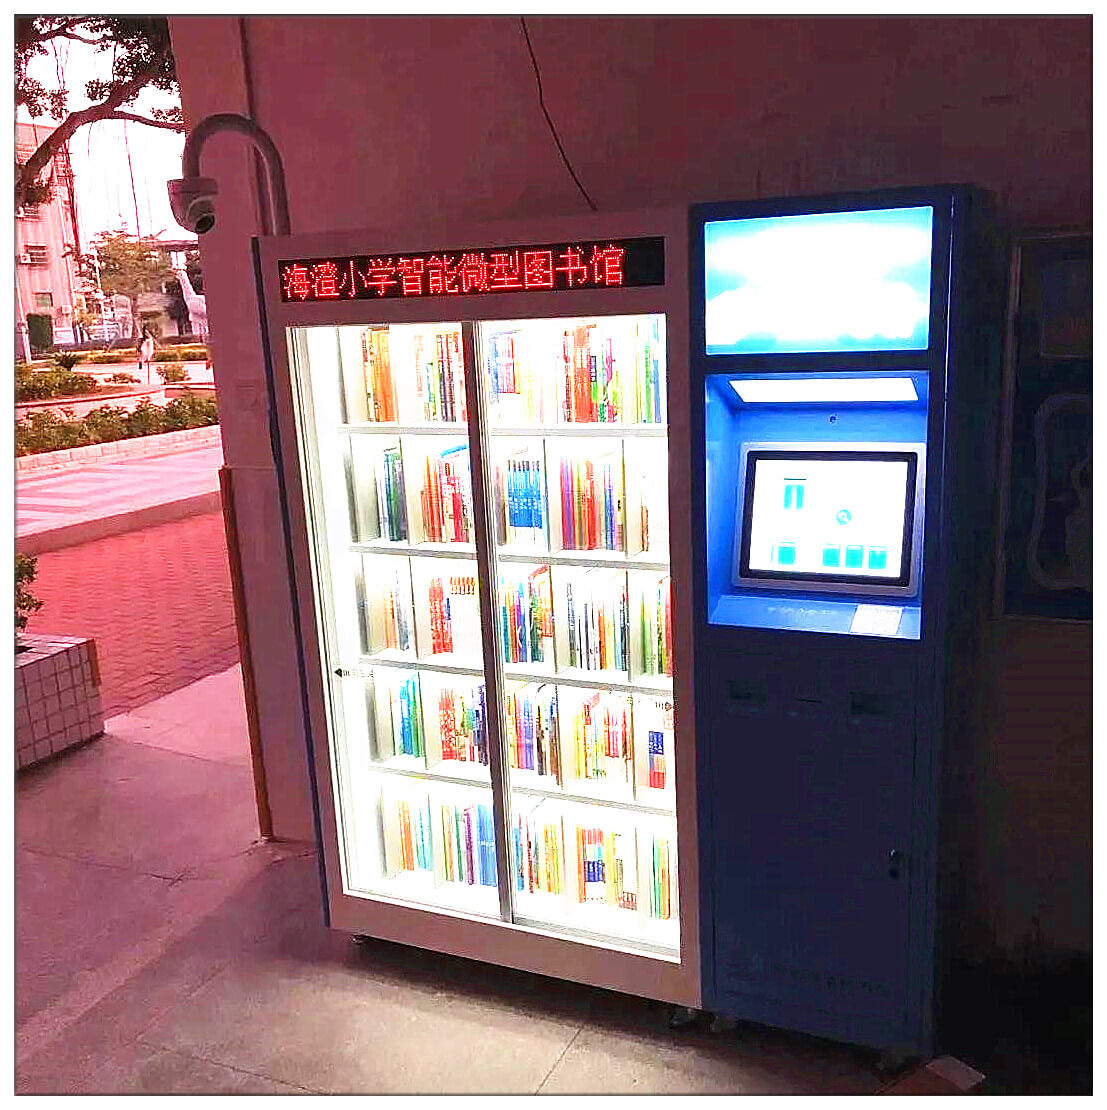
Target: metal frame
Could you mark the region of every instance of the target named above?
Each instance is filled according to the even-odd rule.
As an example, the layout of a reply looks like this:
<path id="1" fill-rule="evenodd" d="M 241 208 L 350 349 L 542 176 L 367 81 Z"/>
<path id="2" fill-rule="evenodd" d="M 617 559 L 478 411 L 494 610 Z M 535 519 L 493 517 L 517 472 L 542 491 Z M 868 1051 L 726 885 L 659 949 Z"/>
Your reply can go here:
<path id="1" fill-rule="evenodd" d="M 398 231 L 331 233 L 254 241 L 270 396 L 271 422 L 300 658 L 299 665 L 325 898 L 331 923 L 340 929 L 690 1006 L 701 1003 L 699 889 L 695 771 L 696 760 L 689 506 L 693 483 L 685 465 L 691 419 L 688 361 L 686 209 L 647 212 Z M 305 484 L 297 437 L 297 407 L 286 328 L 448 320 L 471 321 L 663 312 L 668 342 L 669 400 L 670 561 L 673 580 L 675 739 L 680 958 L 658 958 L 584 936 L 578 941 L 551 930 L 348 893 L 343 889 L 330 741 L 328 692 L 322 675 L 321 618 L 314 587 L 316 569 L 309 539 Z M 281 302 L 276 265 L 282 258 L 321 256 L 344 252 L 378 254 L 437 249 L 446 242 L 511 243 L 663 235 L 666 240 L 666 284 L 658 287 L 372 301 L 290 304 Z M 506 862 L 505 814 L 496 817 L 498 863 Z M 471 348 L 466 358 L 469 401 L 477 384 Z"/>

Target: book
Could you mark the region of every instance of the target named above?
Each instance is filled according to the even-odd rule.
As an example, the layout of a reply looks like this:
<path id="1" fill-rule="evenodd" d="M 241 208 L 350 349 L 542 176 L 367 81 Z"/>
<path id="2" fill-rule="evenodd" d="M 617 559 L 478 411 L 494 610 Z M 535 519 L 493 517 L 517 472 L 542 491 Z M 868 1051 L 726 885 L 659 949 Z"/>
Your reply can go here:
<path id="1" fill-rule="evenodd" d="M 537 815 L 525 816 L 515 815 L 511 829 L 512 855 L 515 887 L 519 892 L 563 895 L 565 891 L 565 867 L 562 823 L 560 819 L 543 820 Z"/>
<path id="2" fill-rule="evenodd" d="M 530 456 L 530 449 L 520 449 L 497 467 L 495 487 L 497 515 L 501 540 L 505 545 L 538 548 L 544 547 L 546 540 L 546 502 L 541 460 Z"/>
<path id="3" fill-rule="evenodd" d="M 460 334 L 455 330 L 432 333 L 418 333 L 414 340 L 414 350 L 416 401 L 426 422 L 464 422 L 467 418 L 464 366 L 461 355 Z"/>
<path id="4" fill-rule="evenodd" d="M 533 663 L 552 662 L 554 626 L 551 580 L 549 566 L 542 565 L 527 573 L 520 573 L 513 568 L 504 570 L 499 579 L 499 617 L 504 659 L 506 663 Z"/>
<path id="5" fill-rule="evenodd" d="M 388 328 L 365 328 L 361 334 L 362 371 L 366 395 L 366 411 L 368 422 L 396 422 L 396 395 L 390 355 L 389 332 Z"/>
<path id="6" fill-rule="evenodd" d="M 444 450 L 438 455 L 428 454 L 424 459 L 420 503 L 422 538 L 424 542 L 460 542 L 467 543 L 472 542 L 473 514 L 468 445 L 458 445 Z"/>
<path id="7" fill-rule="evenodd" d="M 555 688 L 549 683 L 529 683 L 505 690 L 503 729 L 510 768 L 533 771 L 539 776 L 562 784 L 562 758 L 558 714 L 558 701 Z"/>
<path id="8" fill-rule="evenodd" d="M 634 779 L 633 728 L 632 699 L 625 695 L 596 691 L 574 703 L 563 724 L 567 737 L 571 738 L 572 759 L 569 764 L 570 777 L 580 780 L 604 780 L 629 786 Z"/>
<path id="9" fill-rule="evenodd" d="M 425 722 L 425 741 L 428 766 L 443 760 L 488 765 L 487 724 L 484 685 L 459 679 L 439 689 L 431 711 L 431 719 Z"/>
<path id="10" fill-rule="evenodd" d="M 365 644 L 370 654 L 389 651 L 410 652 L 414 649 L 414 622 L 410 585 L 405 568 L 395 564 L 396 560 L 381 560 L 365 555 L 359 590 L 368 593 L 365 603 Z"/>
<path id="11" fill-rule="evenodd" d="M 663 574 L 654 584 L 643 588 L 640 609 L 640 646 L 643 674 L 672 676 L 673 664 L 673 635 L 671 589 L 671 577 Z"/>
<path id="12" fill-rule="evenodd" d="M 563 550 L 625 550 L 624 489 L 622 455 L 617 451 L 609 451 L 595 457 L 581 456 L 562 456 L 559 468 L 561 517 L 561 545 Z"/>
<path id="13" fill-rule="evenodd" d="M 569 666 L 586 670 L 609 670 L 628 671 L 628 611 L 626 577 L 623 572 L 599 569 L 584 572 L 566 582 L 565 592 L 567 619 L 566 634 Z"/>

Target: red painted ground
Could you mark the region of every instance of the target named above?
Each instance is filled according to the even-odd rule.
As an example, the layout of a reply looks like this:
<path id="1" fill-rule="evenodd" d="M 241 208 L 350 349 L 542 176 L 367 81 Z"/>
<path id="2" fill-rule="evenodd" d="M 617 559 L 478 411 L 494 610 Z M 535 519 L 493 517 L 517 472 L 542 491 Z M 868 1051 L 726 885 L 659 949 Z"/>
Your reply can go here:
<path id="1" fill-rule="evenodd" d="M 39 555 L 33 591 L 45 604 L 29 621 L 28 632 L 95 636 L 100 663 L 105 717 L 121 713 L 239 662 L 222 516 L 216 511 Z"/>

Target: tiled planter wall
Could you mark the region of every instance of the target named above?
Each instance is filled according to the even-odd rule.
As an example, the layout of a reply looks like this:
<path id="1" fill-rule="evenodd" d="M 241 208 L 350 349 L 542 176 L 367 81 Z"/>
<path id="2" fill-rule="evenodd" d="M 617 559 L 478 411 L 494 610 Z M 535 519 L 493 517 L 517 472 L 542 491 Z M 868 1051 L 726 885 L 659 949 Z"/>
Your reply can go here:
<path id="1" fill-rule="evenodd" d="M 15 762 L 18 770 L 101 734 L 105 728 L 99 688 L 99 673 L 94 640 L 88 638 L 20 635 L 18 645 L 28 650 L 18 651 L 15 657 Z"/>

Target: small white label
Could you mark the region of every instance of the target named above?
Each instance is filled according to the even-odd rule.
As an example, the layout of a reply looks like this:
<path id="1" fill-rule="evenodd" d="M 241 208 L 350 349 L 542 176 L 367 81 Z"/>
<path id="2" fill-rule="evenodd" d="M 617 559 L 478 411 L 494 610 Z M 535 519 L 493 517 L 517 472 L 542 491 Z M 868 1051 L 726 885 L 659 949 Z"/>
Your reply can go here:
<path id="1" fill-rule="evenodd" d="M 898 632 L 903 609 L 899 607 L 863 604 L 857 606 L 850 629 L 852 634 L 895 636 Z"/>

